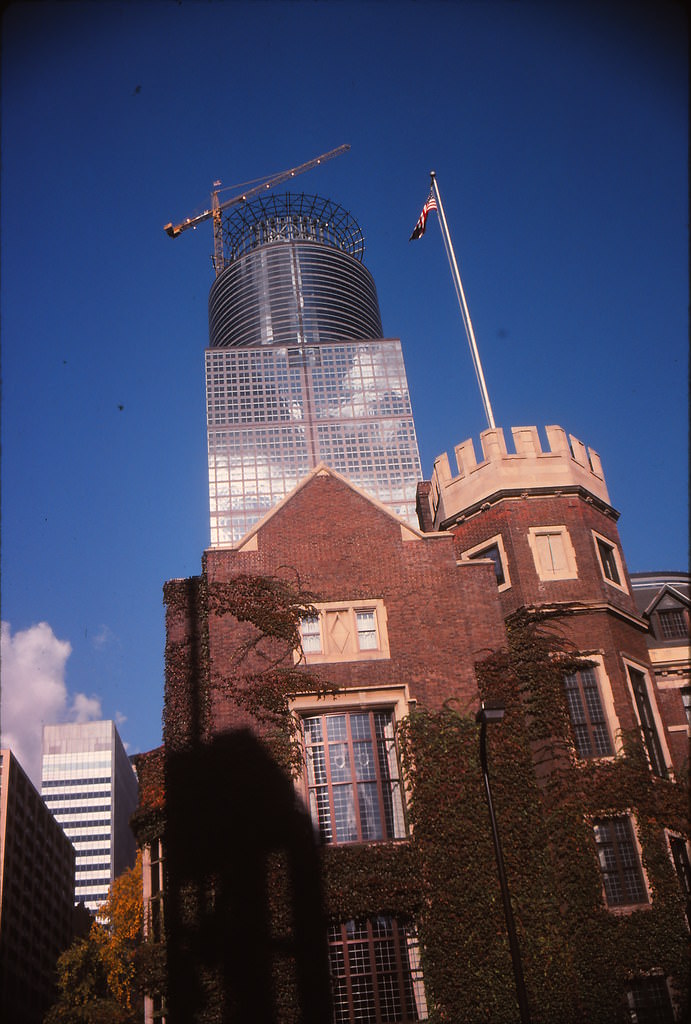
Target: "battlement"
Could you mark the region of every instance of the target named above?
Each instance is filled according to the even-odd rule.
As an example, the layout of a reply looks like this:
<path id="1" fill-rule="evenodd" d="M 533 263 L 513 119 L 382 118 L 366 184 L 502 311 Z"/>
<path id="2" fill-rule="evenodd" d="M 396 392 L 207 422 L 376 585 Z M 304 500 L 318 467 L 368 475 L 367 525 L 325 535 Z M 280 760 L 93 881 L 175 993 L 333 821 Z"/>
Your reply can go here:
<path id="1" fill-rule="evenodd" d="M 609 505 L 609 497 L 599 456 L 596 452 L 558 426 L 545 427 L 549 450 L 543 450 L 537 428 L 533 426 L 511 428 L 515 452 L 508 451 L 502 427 L 489 429 L 480 434 L 483 459 L 478 463 L 473 440 L 469 439 L 457 445 L 454 450 L 459 475 L 452 475 L 448 454 L 444 453 L 435 460 L 430 486 L 429 499 L 436 529 L 449 519 L 500 492 L 524 492 L 581 488 Z"/>

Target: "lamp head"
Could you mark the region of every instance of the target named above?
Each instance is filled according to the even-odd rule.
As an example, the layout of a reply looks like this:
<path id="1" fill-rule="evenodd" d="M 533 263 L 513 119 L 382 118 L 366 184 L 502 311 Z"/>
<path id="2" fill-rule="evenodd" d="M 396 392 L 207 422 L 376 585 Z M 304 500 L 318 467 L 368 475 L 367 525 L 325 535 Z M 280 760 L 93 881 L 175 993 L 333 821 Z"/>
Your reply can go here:
<path id="1" fill-rule="evenodd" d="M 505 712 L 505 706 L 502 701 L 494 700 L 482 701 L 479 709 L 476 715 L 476 722 L 483 724 L 498 722 L 503 719 Z"/>

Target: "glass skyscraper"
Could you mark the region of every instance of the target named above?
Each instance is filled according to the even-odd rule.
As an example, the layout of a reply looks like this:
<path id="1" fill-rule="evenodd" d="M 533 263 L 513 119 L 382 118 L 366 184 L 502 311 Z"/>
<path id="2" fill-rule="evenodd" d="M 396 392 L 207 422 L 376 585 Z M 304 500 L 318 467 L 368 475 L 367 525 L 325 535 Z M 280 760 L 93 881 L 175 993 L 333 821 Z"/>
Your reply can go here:
<path id="1" fill-rule="evenodd" d="M 138 792 L 137 780 L 113 721 L 97 721 L 79 724 L 45 725 L 43 731 L 42 784 L 41 793 L 45 803 L 72 843 L 76 854 L 75 899 L 94 911 L 105 901 L 111 881 L 135 862 L 136 846 L 128 822 L 137 805 Z"/>
<path id="2" fill-rule="evenodd" d="M 236 543 L 319 462 L 326 463 L 416 526 L 415 488 L 422 475 L 400 340 L 384 338 L 374 280 L 362 262 L 364 243 L 359 227 L 345 210 L 319 197 L 287 195 L 264 197 L 235 211 L 224 223 L 224 266 L 212 286 L 209 299 L 210 346 L 206 353 L 207 416 L 211 538 L 212 546 Z"/>

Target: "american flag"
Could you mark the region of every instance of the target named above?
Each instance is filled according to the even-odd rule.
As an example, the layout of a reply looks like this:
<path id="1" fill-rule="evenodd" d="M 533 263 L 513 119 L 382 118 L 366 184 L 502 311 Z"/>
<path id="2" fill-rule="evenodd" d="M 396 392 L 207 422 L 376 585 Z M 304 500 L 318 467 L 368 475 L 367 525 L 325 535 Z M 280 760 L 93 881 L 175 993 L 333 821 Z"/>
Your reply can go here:
<path id="1" fill-rule="evenodd" d="M 424 204 L 420 215 L 413 231 L 410 237 L 410 241 L 420 238 L 425 232 L 427 216 L 430 210 L 437 210 L 437 204 L 432 187 L 430 189 L 428 197 Z"/>

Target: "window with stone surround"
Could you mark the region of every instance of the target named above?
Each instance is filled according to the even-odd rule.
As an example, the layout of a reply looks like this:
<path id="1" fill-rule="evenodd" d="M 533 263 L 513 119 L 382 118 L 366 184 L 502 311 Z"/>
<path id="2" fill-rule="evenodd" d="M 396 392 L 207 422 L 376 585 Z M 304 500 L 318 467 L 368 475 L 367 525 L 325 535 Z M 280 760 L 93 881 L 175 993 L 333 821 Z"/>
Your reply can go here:
<path id="1" fill-rule="evenodd" d="M 611 908 L 625 908 L 646 905 L 650 902 L 641 864 L 639 851 L 631 819 L 627 814 L 616 817 L 597 819 L 593 822 L 593 829 L 607 905 Z"/>
<path id="2" fill-rule="evenodd" d="M 637 978 L 629 982 L 626 991 L 626 998 L 631 1024 L 674 1024 L 675 1019 L 668 986 L 666 978 L 661 974 L 652 974 L 647 976 Z"/>
<path id="3" fill-rule="evenodd" d="M 600 570 L 605 581 L 620 590 L 627 592 L 623 563 L 617 545 L 596 531 L 592 531 L 592 534 Z"/>
<path id="4" fill-rule="evenodd" d="M 145 846 L 143 856 L 144 929 L 147 939 L 154 942 L 162 942 L 164 937 L 163 926 L 163 907 L 164 873 L 163 848 L 161 839 L 156 839 L 149 845 Z"/>
<path id="5" fill-rule="evenodd" d="M 661 724 L 649 683 L 648 673 L 625 661 L 626 668 L 643 739 L 651 769 L 655 775 L 665 779 L 669 777 L 668 763 L 665 754 L 661 737 Z"/>
<path id="6" fill-rule="evenodd" d="M 396 745 L 394 712 L 390 709 L 363 709 L 358 710 L 304 715 L 302 719 L 305 761 L 305 788 L 313 822 L 323 842 L 333 844 L 402 838 L 406 835 L 403 792 Z"/>
<path id="7" fill-rule="evenodd" d="M 566 525 L 557 526 L 538 526 L 529 528 L 528 537 L 537 573 L 540 579 L 545 581 L 577 578 L 578 573 L 575 553 Z"/>
<path id="8" fill-rule="evenodd" d="M 301 620 L 300 627 L 304 660 L 308 663 L 318 663 L 380 659 L 389 658 L 386 609 L 382 600 L 316 604 L 317 615 L 306 616 Z"/>
<path id="9" fill-rule="evenodd" d="M 301 639 L 303 651 L 305 655 L 312 654 L 317 654 L 322 652 L 322 646 L 321 629 L 319 616 L 315 615 L 305 616 L 301 619 L 300 626 Z"/>
<path id="10" fill-rule="evenodd" d="M 688 725 L 691 726 L 691 687 L 687 686 L 681 689 L 682 702 Z"/>
<path id="11" fill-rule="evenodd" d="M 417 934 L 411 923 L 381 914 L 367 919 L 347 921 L 330 926 L 328 936 L 329 956 L 333 993 L 333 1024 L 402 1024 L 426 1020 L 428 1015 L 421 970 Z"/>
<path id="12" fill-rule="evenodd" d="M 511 583 L 506 552 L 501 534 L 497 534 L 478 544 L 461 552 L 462 560 L 489 559 L 493 562 L 498 589 L 502 591 L 510 588 Z"/>
<path id="13" fill-rule="evenodd" d="M 672 833 L 666 829 L 666 834 L 671 858 L 677 875 L 681 892 L 685 900 L 687 920 L 691 929 L 691 849 L 688 841 L 683 835 Z"/>
<path id="14" fill-rule="evenodd" d="M 591 758 L 612 756 L 615 752 L 598 678 L 598 666 L 592 665 L 565 676 L 564 682 L 575 748 L 579 758 Z"/>

